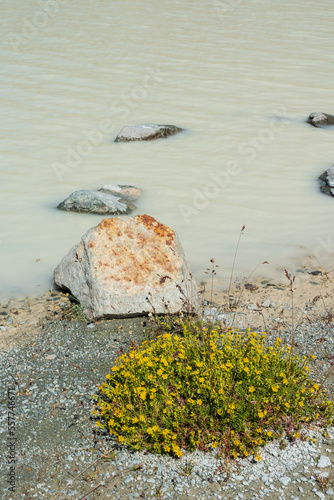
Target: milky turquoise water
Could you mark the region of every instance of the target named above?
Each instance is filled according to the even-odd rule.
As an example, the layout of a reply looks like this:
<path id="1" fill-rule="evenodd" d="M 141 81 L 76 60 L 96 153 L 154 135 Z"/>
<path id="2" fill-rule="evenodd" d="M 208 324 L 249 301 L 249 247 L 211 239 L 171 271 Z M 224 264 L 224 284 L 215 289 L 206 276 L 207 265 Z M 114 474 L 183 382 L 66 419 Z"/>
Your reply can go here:
<path id="1" fill-rule="evenodd" d="M 310 263 L 307 255 L 315 255 L 315 265 L 332 266 L 334 259 L 333 200 L 319 192 L 317 178 L 334 161 L 334 130 L 316 129 L 304 123 L 309 113 L 316 111 L 334 113 L 333 30 L 333 5 L 330 0 L 316 1 L 241 0 L 199 2 L 195 0 L 147 2 L 108 0 L 71 2 L 67 0 L 4 0 L 2 4 L 0 44 L 1 67 L 0 256 L 0 298 L 43 292 L 50 287 L 53 269 L 86 230 L 101 220 L 98 216 L 59 212 L 54 207 L 74 190 L 118 183 L 135 185 L 144 190 L 135 213 L 148 213 L 177 231 L 194 274 L 201 280 L 212 256 L 220 266 L 218 276 L 221 280 L 229 274 L 240 229 L 246 225 L 239 249 L 235 271 L 238 276 L 248 275 L 262 260 L 271 262 L 258 272 L 279 277 L 281 268 Z M 113 139 L 125 124 L 172 123 L 187 130 L 169 139 L 146 143 L 114 144 Z"/>

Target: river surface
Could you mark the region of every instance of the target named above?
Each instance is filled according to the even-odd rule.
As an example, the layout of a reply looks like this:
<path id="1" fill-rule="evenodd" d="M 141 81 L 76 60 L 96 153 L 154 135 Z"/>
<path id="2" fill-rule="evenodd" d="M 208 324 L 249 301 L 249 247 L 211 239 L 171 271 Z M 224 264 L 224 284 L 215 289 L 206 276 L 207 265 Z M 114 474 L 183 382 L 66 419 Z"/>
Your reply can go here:
<path id="1" fill-rule="evenodd" d="M 334 200 L 319 191 L 317 177 L 334 162 L 334 129 L 317 129 L 305 123 L 308 114 L 315 111 L 334 113 L 334 43 L 333 32 L 334 6 L 332 0 L 292 0 L 286 3 L 279 0 L 232 0 L 228 1 L 168 0 L 138 2 L 134 0 L 80 0 L 2 0 L 0 46 L 1 63 L 0 260 L 0 298 L 38 294 L 50 288 L 53 270 L 61 259 L 89 228 L 97 224 L 102 217 L 58 211 L 55 207 L 74 190 L 118 183 L 139 186 L 143 191 L 135 213 L 148 213 L 177 231 L 197 281 L 202 279 L 212 257 L 219 266 L 217 278 L 222 282 L 228 278 L 241 227 L 246 226 L 240 242 L 235 268 L 235 276 L 248 276 L 263 260 L 271 263 L 259 267 L 256 272 L 269 277 L 282 276 L 282 268 L 295 269 L 297 265 L 332 266 L 334 261 Z M 113 143 L 122 126 L 141 123 L 174 124 L 186 130 L 171 138 L 144 143 Z"/>

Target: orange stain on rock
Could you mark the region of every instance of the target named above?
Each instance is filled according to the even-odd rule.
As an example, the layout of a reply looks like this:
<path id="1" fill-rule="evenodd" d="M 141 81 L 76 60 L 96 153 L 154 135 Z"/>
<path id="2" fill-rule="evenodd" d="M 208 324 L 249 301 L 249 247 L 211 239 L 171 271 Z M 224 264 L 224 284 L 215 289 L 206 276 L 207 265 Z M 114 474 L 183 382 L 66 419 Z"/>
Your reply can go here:
<path id="1" fill-rule="evenodd" d="M 174 240 L 174 231 L 173 231 L 169 228 L 163 224 L 157 221 L 152 217 L 145 214 L 146 215 L 139 215 L 134 218 L 141 222 L 142 222 L 143 225 L 149 229 L 154 231 L 156 235 L 162 238 L 167 238 L 166 243 L 166 244 L 171 245 Z M 167 241 L 171 241 L 168 244 Z"/>
<path id="2" fill-rule="evenodd" d="M 175 280 L 180 270 L 180 264 L 174 253 L 172 246 L 175 242 L 175 232 L 149 215 L 139 215 L 133 218 L 119 219 L 121 218 L 104 219 L 99 225 L 95 234 L 94 241 L 89 243 L 89 247 L 95 246 L 95 261 L 98 266 L 98 273 L 102 272 L 103 279 L 118 282 L 122 281 L 125 288 L 142 287 L 149 282 L 164 289 L 165 283 L 159 283 L 158 277 L 161 273 L 168 274 Z"/>

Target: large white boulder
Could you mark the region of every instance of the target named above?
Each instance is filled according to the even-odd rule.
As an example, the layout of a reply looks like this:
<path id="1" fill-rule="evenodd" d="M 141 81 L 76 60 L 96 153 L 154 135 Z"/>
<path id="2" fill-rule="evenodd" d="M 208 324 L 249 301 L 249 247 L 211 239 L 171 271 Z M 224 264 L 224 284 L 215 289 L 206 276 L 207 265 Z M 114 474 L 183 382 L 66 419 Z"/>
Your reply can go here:
<path id="1" fill-rule="evenodd" d="M 133 218 L 129 217 L 104 219 L 99 225 L 88 230 L 79 243 L 72 248 L 54 271 L 54 280 L 57 286 L 70 291 L 80 302 L 87 317 L 99 318 L 128 317 L 155 312 L 159 314 L 184 311 L 190 308 L 192 312 L 199 312 L 201 305 L 198 290 L 176 233 L 171 229 L 148 215 L 138 215 Z"/>

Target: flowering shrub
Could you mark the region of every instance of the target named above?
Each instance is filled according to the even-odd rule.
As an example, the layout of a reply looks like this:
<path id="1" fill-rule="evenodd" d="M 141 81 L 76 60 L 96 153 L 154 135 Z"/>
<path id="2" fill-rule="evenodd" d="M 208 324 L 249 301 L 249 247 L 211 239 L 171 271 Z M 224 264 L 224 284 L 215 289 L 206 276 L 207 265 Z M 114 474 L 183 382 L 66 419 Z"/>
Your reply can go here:
<path id="1" fill-rule="evenodd" d="M 273 347 L 265 346 L 266 334 L 249 332 L 221 332 L 219 328 L 210 329 L 201 323 L 193 324 L 179 321 L 178 329 L 164 324 L 165 333 L 151 341 L 145 341 L 142 345 L 119 357 L 106 381 L 100 388 L 100 395 L 93 395 L 97 408 L 93 412 L 99 427 L 107 430 L 117 438 L 117 442 L 139 450 L 146 449 L 154 453 L 171 453 L 178 457 L 182 455 L 182 449 L 194 450 L 198 448 L 204 451 L 219 447 L 230 457 L 247 456 L 254 452 L 256 461 L 262 459 L 257 452 L 260 446 L 282 435 L 284 429 L 292 440 L 300 436 L 299 431 L 303 423 L 317 422 L 320 426 L 333 423 L 334 404 L 326 398 L 326 391 L 309 378 L 307 365 L 312 358 L 293 356 L 290 347 L 282 346 L 282 342 L 278 337 Z"/>

